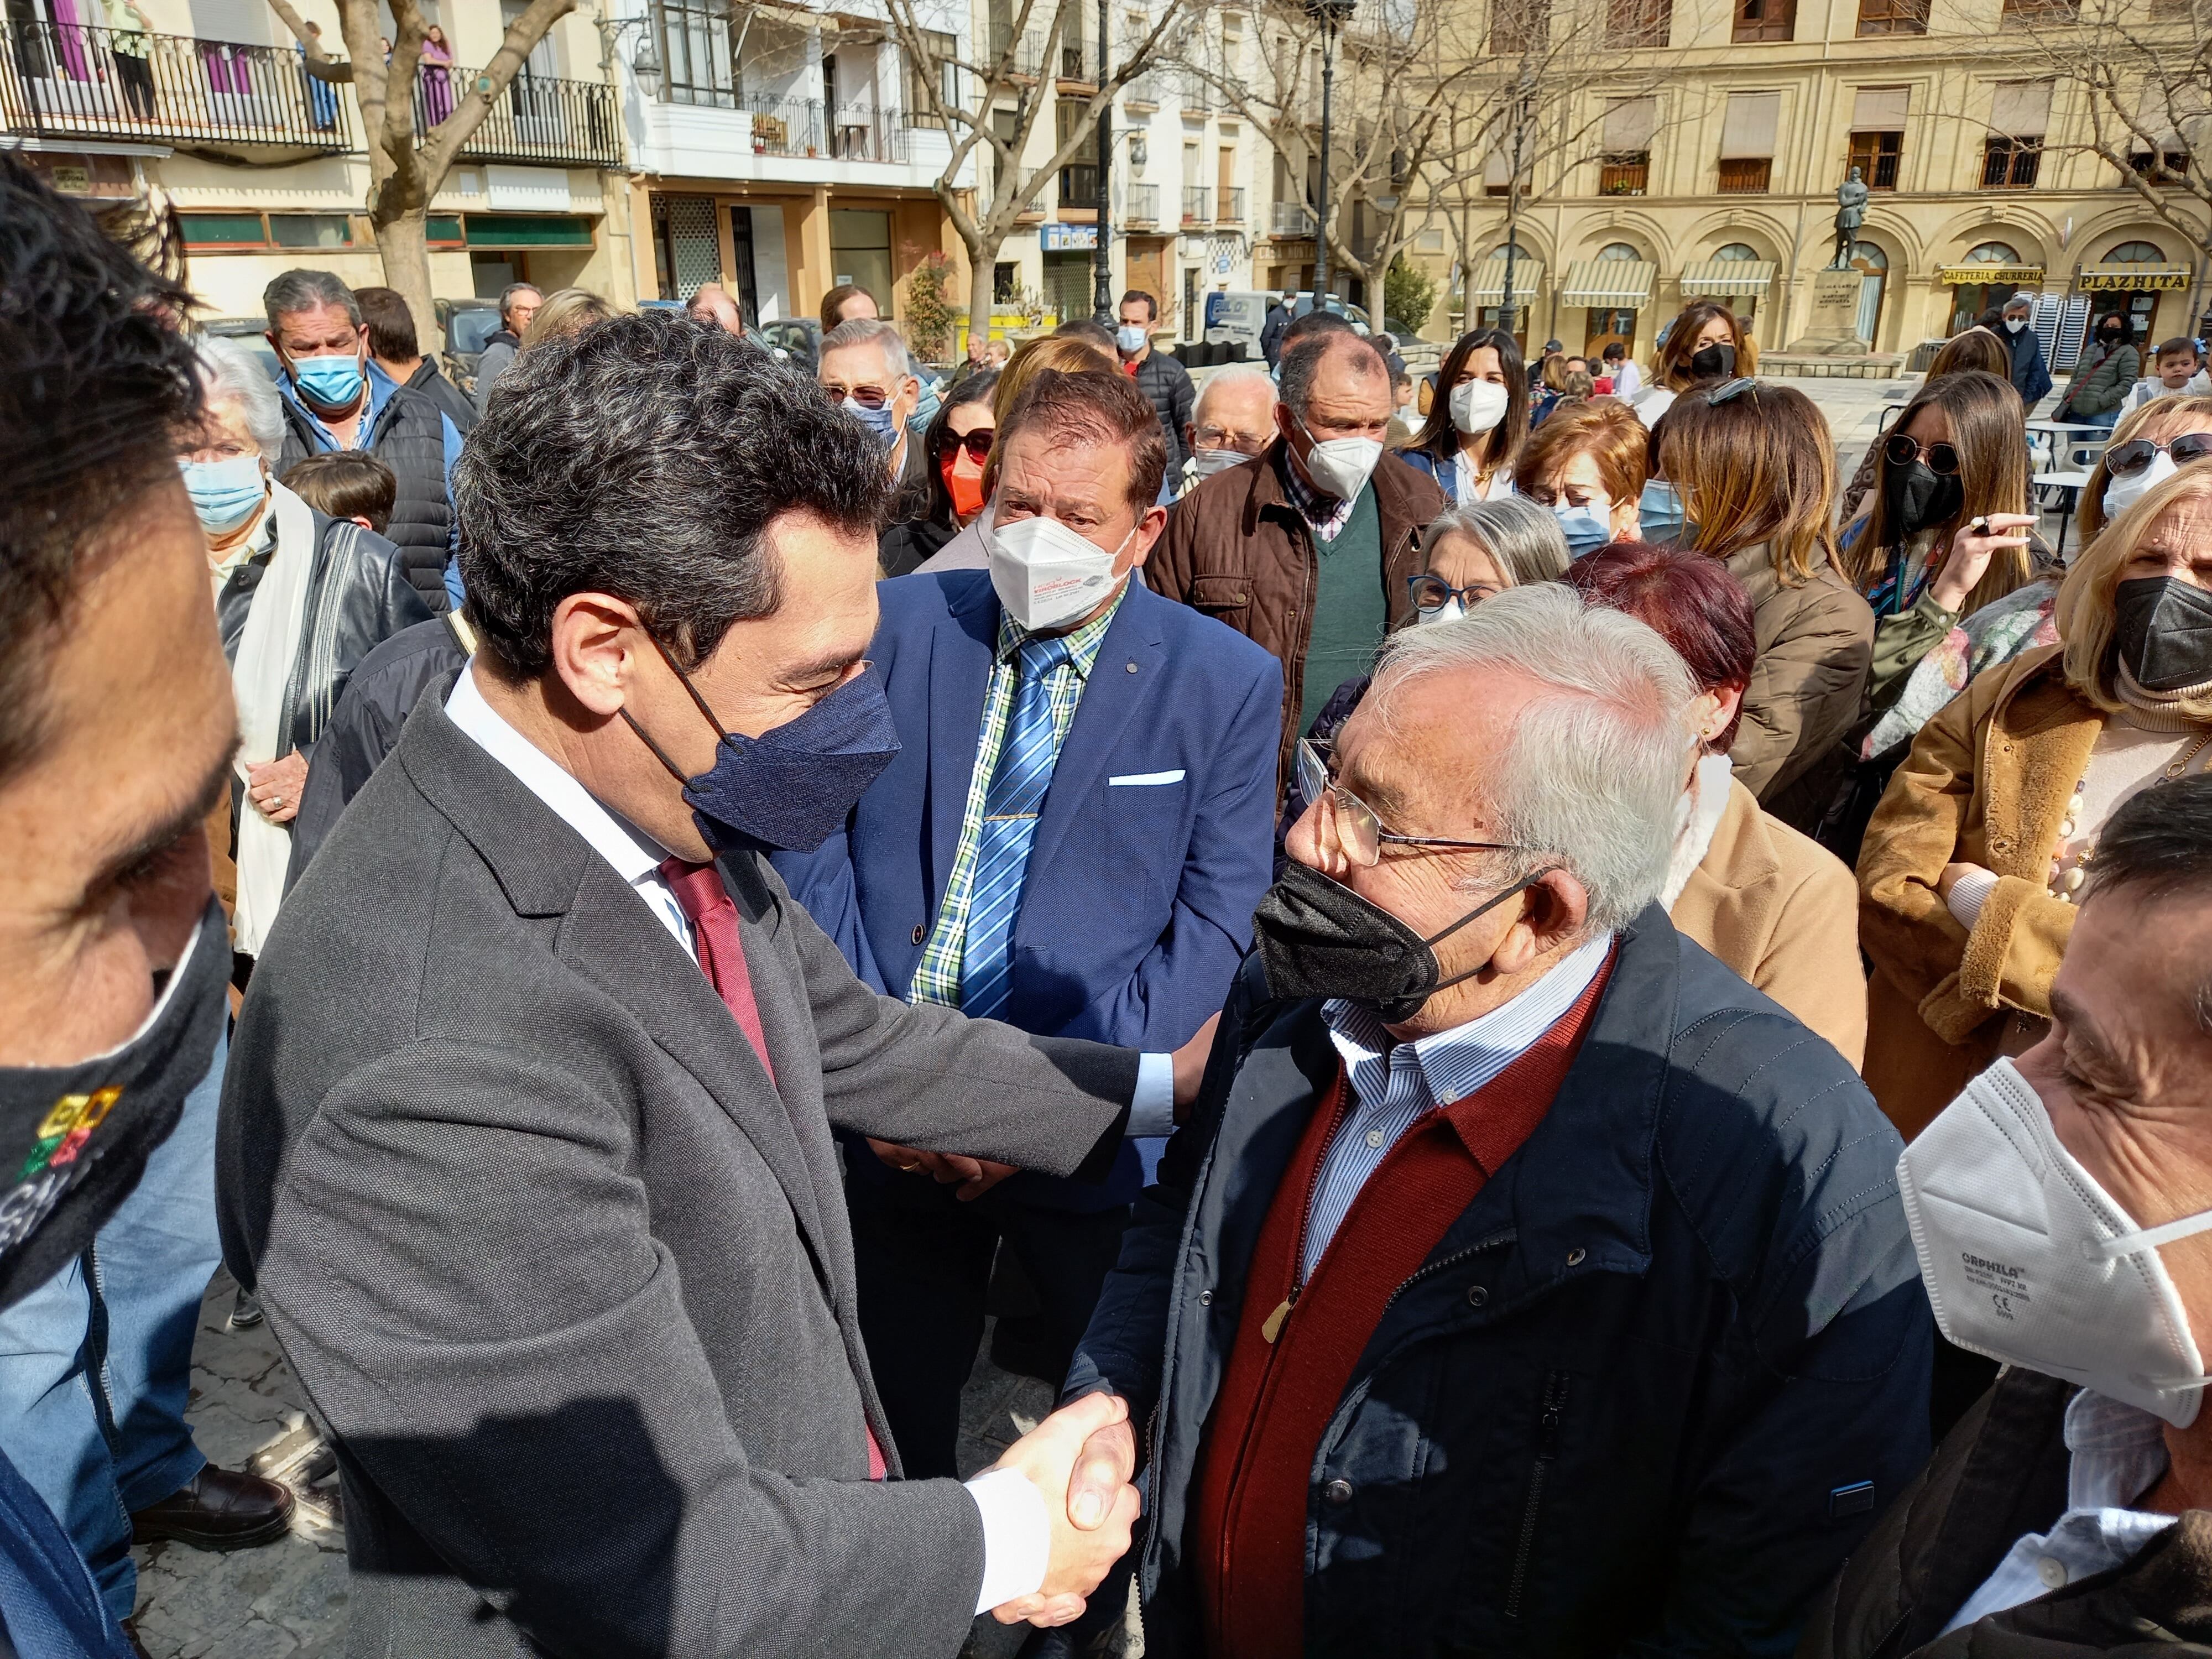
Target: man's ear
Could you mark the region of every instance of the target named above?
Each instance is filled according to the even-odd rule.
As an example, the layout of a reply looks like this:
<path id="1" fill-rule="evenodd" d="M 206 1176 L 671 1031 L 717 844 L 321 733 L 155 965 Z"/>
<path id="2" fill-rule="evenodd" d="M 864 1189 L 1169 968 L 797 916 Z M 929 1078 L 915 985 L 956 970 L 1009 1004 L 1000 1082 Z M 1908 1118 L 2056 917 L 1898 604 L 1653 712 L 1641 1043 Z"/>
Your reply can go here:
<path id="1" fill-rule="evenodd" d="M 585 592 L 568 595 L 556 605 L 550 630 L 553 672 L 580 705 L 602 719 L 611 719 L 624 707 L 630 692 L 639 651 L 644 648 L 644 631 L 634 605 L 605 592 Z"/>
<path id="2" fill-rule="evenodd" d="M 1579 878 L 1562 866 L 1547 871 L 1519 896 L 1521 912 L 1493 955 L 1491 964 L 1499 974 L 1510 975 L 1524 971 L 1541 956 L 1565 945 L 1583 929 L 1588 916 L 1588 892 Z"/>

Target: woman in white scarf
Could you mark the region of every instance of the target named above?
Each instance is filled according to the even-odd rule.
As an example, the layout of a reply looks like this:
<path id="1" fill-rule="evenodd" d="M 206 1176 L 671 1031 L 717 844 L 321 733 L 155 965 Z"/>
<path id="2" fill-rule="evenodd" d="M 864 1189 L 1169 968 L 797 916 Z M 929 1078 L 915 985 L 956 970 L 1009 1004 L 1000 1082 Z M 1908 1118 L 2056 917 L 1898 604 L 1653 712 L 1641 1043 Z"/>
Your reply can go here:
<path id="1" fill-rule="evenodd" d="M 270 475 L 285 436 L 281 408 L 270 376 L 250 351 L 227 339 L 209 339 L 198 346 L 208 410 L 204 424 L 179 455 L 185 482 L 207 537 L 214 602 L 238 701 L 242 742 L 234 766 L 243 787 L 234 848 L 239 878 L 233 941 L 239 954 L 255 957 L 280 905 L 291 844 L 288 826 L 297 814 L 314 738 L 354 665 L 377 642 L 429 613 L 398 570 L 396 550 L 380 537 L 319 514 Z"/>

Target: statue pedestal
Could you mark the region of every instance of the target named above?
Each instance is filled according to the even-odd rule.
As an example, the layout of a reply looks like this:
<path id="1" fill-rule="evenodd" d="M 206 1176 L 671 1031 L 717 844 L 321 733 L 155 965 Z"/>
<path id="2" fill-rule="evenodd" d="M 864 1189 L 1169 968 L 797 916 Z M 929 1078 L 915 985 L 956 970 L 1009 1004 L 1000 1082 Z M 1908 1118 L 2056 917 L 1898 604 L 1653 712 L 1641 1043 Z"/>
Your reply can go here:
<path id="1" fill-rule="evenodd" d="M 1856 323 L 1863 277 L 1856 270 L 1819 270 L 1813 277 L 1811 313 L 1807 334 L 1788 343 L 1787 352 L 1798 355 L 1863 355 L 1871 351 L 1871 343 L 1857 334 Z"/>

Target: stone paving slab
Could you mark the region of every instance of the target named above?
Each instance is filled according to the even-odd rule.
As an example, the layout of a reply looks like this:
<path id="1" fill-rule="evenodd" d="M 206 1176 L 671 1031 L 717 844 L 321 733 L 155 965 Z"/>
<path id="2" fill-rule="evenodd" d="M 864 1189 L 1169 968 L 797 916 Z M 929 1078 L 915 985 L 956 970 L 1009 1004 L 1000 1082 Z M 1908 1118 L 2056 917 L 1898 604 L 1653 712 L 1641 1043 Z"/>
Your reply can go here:
<path id="1" fill-rule="evenodd" d="M 140 1574 L 136 1627 L 154 1659 L 336 1659 L 345 1649 L 348 1569 L 339 1540 L 320 1540 L 297 1523 L 292 1534 L 262 1548 L 220 1554 L 169 1541 L 133 1550 Z M 236 1288 L 227 1273 L 219 1273 L 203 1303 L 187 1413 L 202 1450 L 222 1468 L 238 1469 L 306 1422 L 302 1391 L 266 1326 L 235 1332 L 227 1323 Z M 987 1468 L 1050 1409 L 1054 1391 L 1044 1382 L 1005 1372 L 989 1363 L 987 1341 L 963 1398 L 960 1460 L 964 1474 Z M 979 1659 L 1014 1659 L 1028 1627 L 1006 1629 L 987 1617 L 979 1620 L 966 1651 Z M 1141 1656 L 1140 1639 L 1124 1649 Z"/>

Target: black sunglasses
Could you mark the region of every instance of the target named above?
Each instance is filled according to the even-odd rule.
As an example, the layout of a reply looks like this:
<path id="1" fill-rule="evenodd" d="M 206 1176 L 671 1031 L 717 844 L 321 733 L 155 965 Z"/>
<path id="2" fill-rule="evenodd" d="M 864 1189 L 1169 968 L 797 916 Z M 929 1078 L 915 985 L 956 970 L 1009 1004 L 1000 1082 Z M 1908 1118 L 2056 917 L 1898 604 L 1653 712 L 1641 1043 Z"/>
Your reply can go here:
<path id="1" fill-rule="evenodd" d="M 2181 434 L 2164 444 L 2140 438 L 2129 440 L 2109 449 L 2103 458 L 2109 477 L 2131 477 L 2148 467 L 2157 453 L 2165 452 L 2177 466 L 2212 455 L 2212 433 L 2192 433 Z"/>
<path id="2" fill-rule="evenodd" d="M 1941 477 L 1954 477 L 1960 471 L 1960 459 L 1955 447 L 1942 441 L 1923 447 L 1907 434 L 1899 432 L 1888 437 L 1884 444 L 1884 456 L 1890 465 L 1901 467 L 1911 465 L 1915 460 L 1924 459 L 1931 471 Z"/>
<path id="3" fill-rule="evenodd" d="M 1708 407 L 1715 407 L 1732 400 L 1747 392 L 1755 392 L 1758 386 L 1757 379 L 1749 377 L 1739 377 L 1723 383 L 1702 395 Z"/>
<path id="4" fill-rule="evenodd" d="M 970 459 L 980 465 L 987 461 L 994 439 L 994 428 L 979 428 L 963 435 L 947 431 L 944 441 L 945 453 L 949 456 L 963 448 Z"/>

